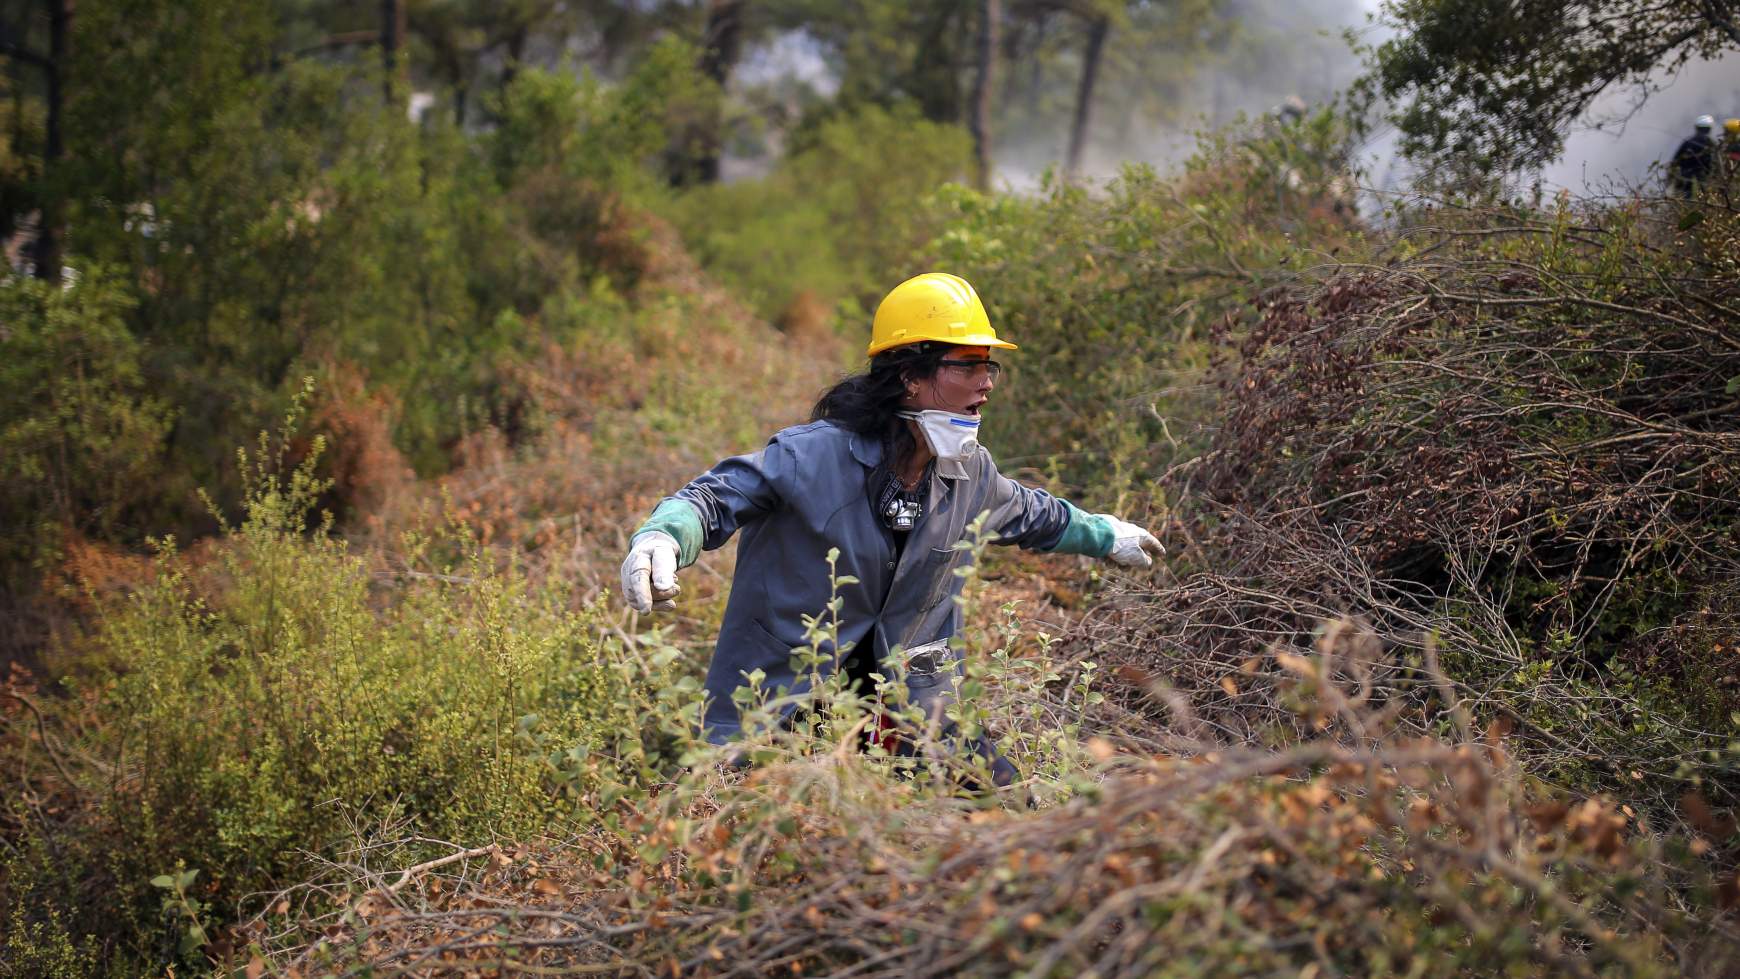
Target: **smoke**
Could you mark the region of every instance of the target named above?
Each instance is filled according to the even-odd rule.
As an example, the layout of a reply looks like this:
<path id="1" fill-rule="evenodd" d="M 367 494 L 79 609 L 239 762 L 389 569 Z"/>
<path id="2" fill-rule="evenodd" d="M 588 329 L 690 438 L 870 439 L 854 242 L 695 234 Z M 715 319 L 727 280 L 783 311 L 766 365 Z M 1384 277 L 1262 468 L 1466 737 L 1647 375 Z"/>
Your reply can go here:
<path id="1" fill-rule="evenodd" d="M 1729 51 L 1721 59 L 1692 61 L 1676 73 L 1660 72 L 1646 85 L 1606 91 L 1569 133 L 1562 158 L 1544 168 L 1540 176 L 1544 189 L 1567 189 L 1577 195 L 1619 193 L 1635 190 L 1658 194 L 1661 186 L 1660 165 L 1670 158 L 1680 141 L 1693 134 L 1693 119 L 1702 114 L 1714 115 L 1719 129 L 1724 118 L 1740 117 L 1740 52 Z"/>
<path id="2" fill-rule="evenodd" d="M 1292 96 L 1314 106 L 1332 99 L 1359 75 L 1360 63 L 1344 36 L 1347 31 L 1369 32 L 1364 0 L 1232 0 L 1223 7 L 1218 31 L 1196 50 L 1143 49 L 1144 38 L 1138 29 L 1110 33 L 1083 161 L 1083 175 L 1090 179 L 1108 178 L 1128 162 L 1147 163 L 1163 171 L 1179 164 L 1195 150 L 1200 133 L 1271 112 Z M 1005 85 L 1005 99 L 1017 104 L 1004 109 L 995 137 L 996 179 L 998 185 L 1021 191 L 1033 187 L 1046 167 L 1061 167 L 1066 154 L 1075 83 L 1082 68 L 1077 53 L 1064 48 L 1049 74 L 1050 93 L 1031 93 L 1018 72 Z"/>
<path id="3" fill-rule="evenodd" d="M 1379 45 L 1390 33 L 1372 20 L 1382 0 L 1235 0 L 1227 9 L 1237 20 L 1236 35 L 1220 50 L 1202 60 L 1180 93 L 1181 112 L 1145 115 L 1118 111 L 1119 93 L 1103 93 L 1096 101 L 1095 127 L 1085 158 L 1085 176 L 1104 179 L 1128 162 L 1146 162 L 1164 170 L 1178 164 L 1194 150 L 1200 133 L 1268 113 L 1291 95 L 1315 106 L 1341 94 L 1365 68 L 1346 35 L 1362 45 Z M 1695 116 L 1740 117 L 1740 52 L 1731 51 L 1716 59 L 1692 61 L 1676 72 L 1660 71 L 1644 83 L 1607 90 L 1569 129 L 1561 157 L 1521 182 L 1538 182 L 1548 192 L 1564 189 L 1579 195 L 1659 192 L 1662 166 L 1685 136 L 1690 136 Z M 1032 187 L 1043 168 L 1061 164 L 1067 132 L 1053 124 L 996 147 L 999 183 L 1017 190 Z M 1411 169 L 1396 155 L 1397 133 L 1381 122 L 1355 154 L 1365 185 L 1381 192 L 1405 192 Z"/>
<path id="4" fill-rule="evenodd" d="M 1165 172 L 1193 153 L 1202 132 L 1257 119 L 1293 96 L 1314 107 L 1336 98 L 1365 68 L 1347 36 L 1364 46 L 1382 43 L 1389 33 L 1372 20 L 1381 0 L 1227 0 L 1218 31 L 1194 49 L 1157 48 L 1138 22 L 1110 33 L 1096 94 L 1082 168 L 1087 179 L 1107 179 L 1129 162 L 1147 163 Z M 1696 115 L 1740 116 L 1740 51 L 1718 59 L 1692 62 L 1676 73 L 1662 72 L 1643 85 L 1609 90 L 1570 129 L 1562 156 L 1533 177 L 1549 192 L 1563 188 L 1580 195 L 1659 189 L 1659 168 L 1687 134 Z M 1029 191 L 1038 185 L 1042 172 L 1064 165 L 1085 34 L 1076 18 L 1058 17 L 1047 27 L 1043 54 L 1000 65 L 993 135 L 994 183 L 1005 190 Z M 800 31 L 778 35 L 748 50 L 732 85 L 741 94 L 755 93 L 757 113 L 790 121 L 815 99 L 826 99 L 838 90 L 837 68 L 816 40 Z M 1410 168 L 1395 158 L 1396 133 L 1381 123 L 1355 155 L 1366 185 L 1382 192 L 1405 192 Z M 780 144 L 777 121 L 757 148 L 726 155 L 726 170 L 733 179 L 759 175 L 777 154 Z"/>
<path id="5" fill-rule="evenodd" d="M 1226 46 L 1203 59 L 1181 93 L 1178 115 L 1160 120 L 1129 118 L 1114 127 L 1102 127 L 1089 145 L 1086 166 L 1089 176 L 1109 174 L 1129 160 L 1142 160 L 1165 170 L 1192 154 L 1202 132 L 1262 118 L 1292 98 L 1314 107 L 1332 100 L 1358 77 L 1361 66 L 1345 35 L 1369 30 L 1363 0 L 1238 0 L 1227 5 L 1227 13 L 1236 23 Z"/>

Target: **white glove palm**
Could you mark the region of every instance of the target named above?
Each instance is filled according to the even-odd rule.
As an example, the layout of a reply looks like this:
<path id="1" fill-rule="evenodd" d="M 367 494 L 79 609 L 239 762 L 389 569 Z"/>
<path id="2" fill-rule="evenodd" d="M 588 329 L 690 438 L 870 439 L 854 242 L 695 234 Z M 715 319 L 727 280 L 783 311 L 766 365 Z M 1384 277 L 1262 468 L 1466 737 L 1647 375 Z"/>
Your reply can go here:
<path id="1" fill-rule="evenodd" d="M 1149 567 L 1152 563 L 1152 557 L 1165 554 L 1165 549 L 1155 537 L 1142 527 L 1122 520 L 1110 514 L 1101 514 L 1110 524 L 1114 532 L 1115 540 L 1112 548 L 1106 557 L 1117 564 L 1130 567 Z"/>
<path id="2" fill-rule="evenodd" d="M 656 610 L 666 611 L 675 609 L 674 597 L 681 591 L 675 575 L 679 550 L 676 540 L 662 531 L 650 531 L 635 537 L 621 569 L 622 595 L 627 604 L 637 612 L 646 613 Z"/>

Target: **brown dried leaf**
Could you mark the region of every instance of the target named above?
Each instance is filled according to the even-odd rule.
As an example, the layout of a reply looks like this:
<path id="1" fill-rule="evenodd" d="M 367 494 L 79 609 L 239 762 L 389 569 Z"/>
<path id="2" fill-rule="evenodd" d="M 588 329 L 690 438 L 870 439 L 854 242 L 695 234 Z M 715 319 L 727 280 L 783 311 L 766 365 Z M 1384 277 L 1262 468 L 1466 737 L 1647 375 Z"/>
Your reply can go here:
<path id="1" fill-rule="evenodd" d="M 1718 813 L 1712 809 L 1702 795 L 1695 790 L 1689 790 L 1680 798 L 1680 806 L 1685 813 L 1688 821 L 1699 833 L 1716 840 L 1724 839 L 1735 831 L 1735 820 L 1729 813 Z"/>
<path id="2" fill-rule="evenodd" d="M 1125 664 L 1117 667 L 1114 673 L 1119 679 L 1134 686 L 1145 686 L 1151 678 L 1149 672 L 1132 665 Z"/>
<path id="3" fill-rule="evenodd" d="M 1533 823 L 1537 831 L 1543 833 L 1549 832 L 1562 824 L 1569 810 L 1565 803 L 1554 801 L 1530 806 L 1524 812 Z"/>

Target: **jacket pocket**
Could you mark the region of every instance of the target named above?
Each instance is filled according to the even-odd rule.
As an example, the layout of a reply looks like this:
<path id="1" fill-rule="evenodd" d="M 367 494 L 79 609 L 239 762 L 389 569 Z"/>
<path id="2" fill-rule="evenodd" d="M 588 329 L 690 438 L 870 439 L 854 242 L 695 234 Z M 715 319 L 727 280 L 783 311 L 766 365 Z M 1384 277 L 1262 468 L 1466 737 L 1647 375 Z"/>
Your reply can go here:
<path id="1" fill-rule="evenodd" d="M 789 662 L 794 650 L 804 648 L 804 643 L 790 643 L 777 637 L 758 618 L 748 618 L 747 638 L 767 654 L 779 654 L 779 662 L 782 667 Z"/>
<path id="2" fill-rule="evenodd" d="M 920 606 L 921 613 L 929 611 L 946 600 L 958 594 L 962 579 L 954 572 L 966 566 L 971 557 L 971 550 L 946 547 L 929 549 L 927 564 L 930 576 L 930 587 L 925 599 Z"/>

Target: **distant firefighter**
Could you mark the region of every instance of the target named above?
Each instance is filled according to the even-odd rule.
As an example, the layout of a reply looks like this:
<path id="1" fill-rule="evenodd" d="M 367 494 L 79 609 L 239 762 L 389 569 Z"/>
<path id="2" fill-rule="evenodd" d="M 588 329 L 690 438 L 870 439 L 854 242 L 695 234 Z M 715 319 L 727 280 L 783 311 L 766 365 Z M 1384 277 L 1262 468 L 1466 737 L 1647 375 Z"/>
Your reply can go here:
<path id="1" fill-rule="evenodd" d="M 1718 148 L 1710 136 L 1714 125 L 1714 117 L 1704 114 L 1694 121 L 1695 133 L 1681 144 L 1670 161 L 1669 178 L 1674 191 L 1680 196 L 1690 198 L 1698 186 L 1709 179 L 1716 165 Z"/>
<path id="2" fill-rule="evenodd" d="M 1283 125 L 1294 125 L 1302 121 L 1307 113 L 1308 105 L 1297 93 L 1289 96 L 1272 110 L 1272 114 L 1276 116 Z"/>
<path id="3" fill-rule="evenodd" d="M 1740 173 L 1740 118 L 1727 118 L 1724 123 L 1723 152 L 1726 160 L 1727 172 L 1730 177 Z"/>

